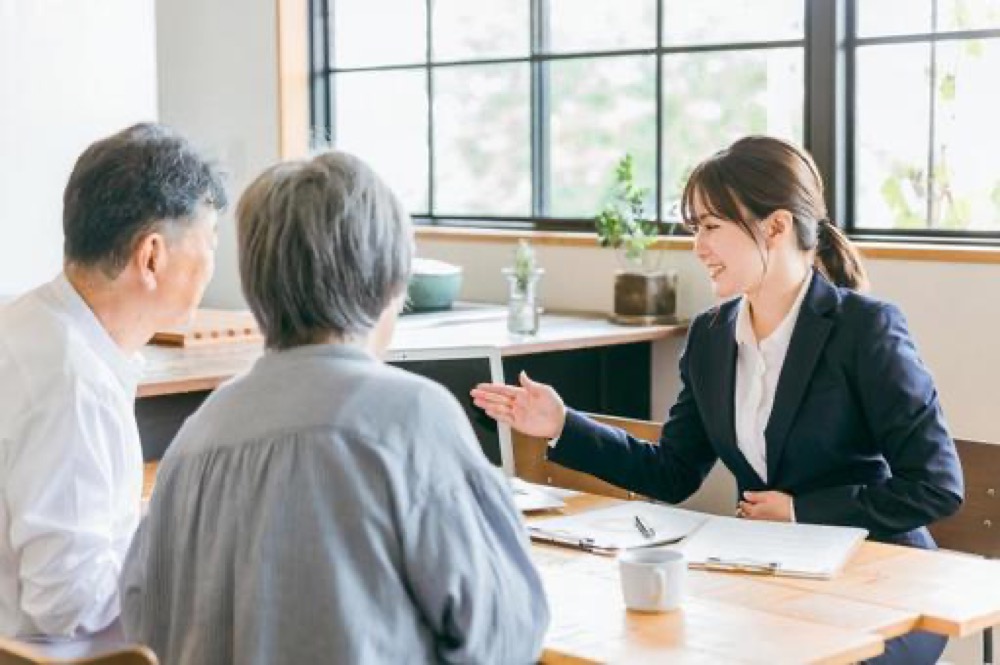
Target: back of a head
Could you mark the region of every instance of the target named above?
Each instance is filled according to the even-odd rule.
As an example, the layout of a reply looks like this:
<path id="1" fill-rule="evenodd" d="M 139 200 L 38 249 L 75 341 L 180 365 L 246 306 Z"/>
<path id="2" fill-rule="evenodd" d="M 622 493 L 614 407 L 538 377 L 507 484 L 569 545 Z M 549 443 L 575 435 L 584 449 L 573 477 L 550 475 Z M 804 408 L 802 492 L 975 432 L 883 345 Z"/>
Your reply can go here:
<path id="1" fill-rule="evenodd" d="M 746 136 L 699 164 L 689 177 L 682 196 L 682 214 L 686 220 L 693 219 L 696 197 L 716 217 L 737 223 L 752 237 L 757 238 L 759 233 L 757 221 L 764 219 L 777 210 L 786 210 L 792 215 L 798 247 L 804 251 L 814 251 L 816 268 L 836 285 L 859 290 L 867 289 L 868 279 L 857 250 L 828 217 L 822 178 L 812 158 L 807 152 L 784 140 L 766 136 Z M 749 212 L 753 219 L 744 219 L 744 210 Z"/>
<path id="2" fill-rule="evenodd" d="M 398 198 L 375 172 L 356 156 L 332 150 L 311 159 L 278 164 L 265 171 L 247 188 L 236 207 L 240 273 L 244 294 L 264 333 L 267 347 L 280 349 L 314 343 L 328 337 L 348 338 L 368 333 L 393 299 L 402 293 L 409 275 L 413 251 L 412 223 Z"/>
<path id="3" fill-rule="evenodd" d="M 125 266 L 137 240 L 144 235 L 165 225 L 182 225 L 193 218 L 199 206 L 206 205 L 221 211 L 226 205 L 227 199 L 221 176 L 215 167 L 182 136 L 163 125 L 145 123 L 135 125 L 92 144 L 78 158 L 65 189 L 63 219 L 65 260 L 69 263 L 89 267 L 98 267 L 110 278 L 117 276 Z"/>

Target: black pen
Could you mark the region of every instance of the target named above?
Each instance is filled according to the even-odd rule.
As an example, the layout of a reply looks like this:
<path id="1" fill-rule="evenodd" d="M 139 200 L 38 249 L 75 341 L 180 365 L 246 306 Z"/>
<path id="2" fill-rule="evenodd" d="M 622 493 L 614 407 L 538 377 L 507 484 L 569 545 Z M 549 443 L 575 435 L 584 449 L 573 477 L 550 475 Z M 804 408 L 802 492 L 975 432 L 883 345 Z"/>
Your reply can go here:
<path id="1" fill-rule="evenodd" d="M 652 527 L 647 525 L 641 518 L 640 516 L 636 515 L 635 518 L 635 525 L 640 534 L 645 538 L 650 539 L 655 538 L 655 531 Z"/>

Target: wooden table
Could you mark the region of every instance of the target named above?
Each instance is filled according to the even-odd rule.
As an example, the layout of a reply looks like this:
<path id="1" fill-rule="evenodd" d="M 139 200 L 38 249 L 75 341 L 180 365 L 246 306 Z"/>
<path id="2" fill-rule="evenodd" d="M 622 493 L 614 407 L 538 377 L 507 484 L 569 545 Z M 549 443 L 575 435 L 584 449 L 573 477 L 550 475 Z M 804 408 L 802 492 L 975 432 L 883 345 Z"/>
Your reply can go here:
<path id="1" fill-rule="evenodd" d="M 833 664 L 854 662 L 881 654 L 885 640 L 919 629 L 959 638 L 1000 623 L 1000 595 L 996 591 L 1000 577 L 1000 563 L 944 552 L 936 552 L 865 542 L 837 578 L 826 581 L 689 570 L 687 595 L 680 610 L 659 615 L 627 612 L 621 598 L 616 559 L 543 544 L 532 545 L 533 558 L 542 575 L 552 612 L 552 620 L 542 661 L 555 664 L 578 663 L 802 663 Z M 567 499 L 566 513 L 583 511 L 616 503 L 617 499 L 578 494 Z M 146 467 L 146 491 L 152 490 L 156 464 Z"/>

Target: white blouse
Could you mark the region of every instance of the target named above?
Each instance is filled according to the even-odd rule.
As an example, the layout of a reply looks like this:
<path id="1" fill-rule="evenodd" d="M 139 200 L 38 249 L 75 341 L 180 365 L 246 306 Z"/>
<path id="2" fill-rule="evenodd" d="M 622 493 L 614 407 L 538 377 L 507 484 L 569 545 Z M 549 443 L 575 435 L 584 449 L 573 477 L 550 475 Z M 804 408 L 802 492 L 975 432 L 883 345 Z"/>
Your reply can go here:
<path id="1" fill-rule="evenodd" d="M 117 585 L 122 563 L 139 519 L 142 478 L 142 454 L 134 413 L 134 399 L 141 368 L 119 348 L 63 275 L 0 309 L 0 635 L 66 635 L 99 631 L 117 616 L 119 609 Z"/>
<path id="2" fill-rule="evenodd" d="M 792 307 L 778 326 L 766 339 L 758 341 L 753 330 L 748 299 L 744 296 L 739 306 L 735 335 L 738 347 L 734 397 L 736 434 L 739 449 L 764 482 L 768 481 L 765 431 L 770 417 L 781 372 L 801 306 L 812 280 L 811 269 L 802 284 L 798 295 Z"/>

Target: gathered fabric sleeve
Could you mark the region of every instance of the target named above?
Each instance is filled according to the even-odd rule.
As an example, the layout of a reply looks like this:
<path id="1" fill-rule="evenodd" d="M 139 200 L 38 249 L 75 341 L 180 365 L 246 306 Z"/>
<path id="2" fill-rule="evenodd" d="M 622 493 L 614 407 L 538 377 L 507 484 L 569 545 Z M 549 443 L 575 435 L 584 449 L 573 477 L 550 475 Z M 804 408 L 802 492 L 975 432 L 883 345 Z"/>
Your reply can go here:
<path id="1" fill-rule="evenodd" d="M 526 533 L 506 487 L 490 468 L 470 473 L 465 483 L 439 487 L 430 486 L 412 507 L 404 527 L 404 554 L 407 580 L 416 603 L 435 636 L 440 661 L 450 663 L 530 663 L 538 658 L 549 619 L 549 613 L 540 578 L 530 558 Z"/>
<path id="2" fill-rule="evenodd" d="M 527 534 L 505 478 L 484 456 L 467 417 L 455 398 L 436 385 L 428 384 L 412 403 L 408 418 L 414 463 L 407 483 L 410 499 L 401 513 L 399 528 L 401 534 L 403 574 L 414 603 L 434 636 L 438 661 L 446 663 L 536 663 L 549 622 L 549 611 L 540 577 L 531 559 Z"/>

